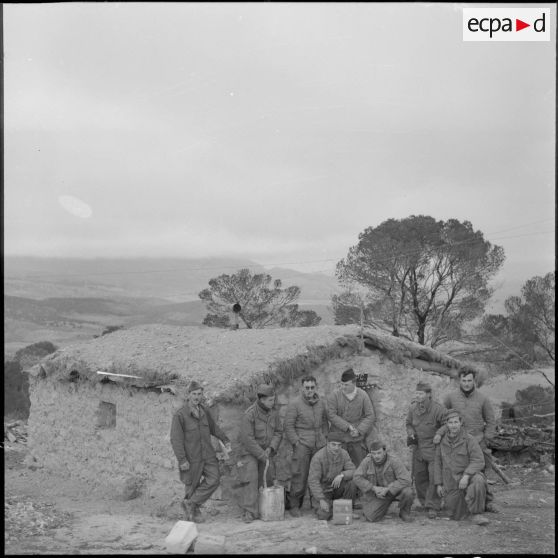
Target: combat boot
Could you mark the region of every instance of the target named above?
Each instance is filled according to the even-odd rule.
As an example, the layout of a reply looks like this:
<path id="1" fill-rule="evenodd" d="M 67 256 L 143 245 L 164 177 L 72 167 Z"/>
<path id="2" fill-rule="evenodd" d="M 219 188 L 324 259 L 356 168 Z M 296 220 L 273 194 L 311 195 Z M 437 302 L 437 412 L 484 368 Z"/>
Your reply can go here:
<path id="1" fill-rule="evenodd" d="M 414 521 L 409 511 L 407 510 L 400 510 L 399 515 L 402 521 L 407 522 L 412 522 Z"/>
<path id="2" fill-rule="evenodd" d="M 201 523 L 205 522 L 205 519 L 201 512 L 201 510 L 199 505 L 193 504 L 192 508 L 193 516 L 192 521 L 196 523 Z"/>

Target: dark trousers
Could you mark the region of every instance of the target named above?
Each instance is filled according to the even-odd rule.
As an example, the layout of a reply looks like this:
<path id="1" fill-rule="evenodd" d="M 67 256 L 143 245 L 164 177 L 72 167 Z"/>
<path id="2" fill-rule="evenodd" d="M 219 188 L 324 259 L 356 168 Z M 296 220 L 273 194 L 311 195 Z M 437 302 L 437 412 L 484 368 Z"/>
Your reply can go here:
<path id="1" fill-rule="evenodd" d="M 434 461 L 428 462 L 417 456 L 417 450 L 413 454 L 413 466 L 415 485 L 417 496 L 422 505 L 427 509 L 432 509 L 439 510 L 441 505 L 441 501 L 437 494 L 434 482 Z"/>
<path id="2" fill-rule="evenodd" d="M 343 443 L 343 448 L 348 452 L 352 462 L 357 468 L 368 453 L 364 440 L 359 441 L 351 441 Z"/>
<path id="3" fill-rule="evenodd" d="M 367 521 L 374 522 L 380 521 L 386 514 L 392 502 L 395 500 L 399 500 L 399 508 L 400 512 L 404 511 L 409 512 L 415 496 L 413 489 L 409 487 L 402 489 L 398 494 L 394 495 L 388 493 L 385 498 L 379 498 L 371 491 L 366 492 L 363 498 L 363 512 Z"/>
<path id="4" fill-rule="evenodd" d="M 466 518 L 470 514 L 479 514 L 485 511 L 487 485 L 485 475 L 478 473 L 471 477 L 468 485 L 465 490 L 459 490 L 457 480 L 449 486 L 444 485 L 446 507 L 450 514 L 450 519 L 459 520 Z"/>
<path id="5" fill-rule="evenodd" d="M 243 455 L 239 462 L 238 474 L 241 487 L 239 501 L 240 507 L 245 511 L 251 512 L 255 517 L 259 517 L 259 507 L 258 503 L 259 487 L 263 487 L 263 476 L 266 463 L 257 459 L 251 455 Z M 270 460 L 266 478 L 267 486 L 272 486 L 275 475 L 275 469 L 273 461 Z"/>
<path id="6" fill-rule="evenodd" d="M 191 463 L 189 471 L 180 471 L 180 478 L 185 486 L 185 499 L 188 499 L 192 504 L 201 505 L 208 500 L 218 487 L 220 480 L 219 466 L 217 458 L 215 457 L 207 460 L 196 463 Z"/>
<path id="7" fill-rule="evenodd" d="M 349 499 L 354 501 L 356 497 L 358 489 L 351 478 L 351 480 L 343 479 L 339 487 L 335 489 L 331 487 L 330 483 L 322 483 L 322 489 L 329 504 L 329 512 L 324 512 L 317 503 L 316 512 L 317 518 L 321 520 L 327 520 L 331 519 L 333 515 L 332 502 L 337 499 Z"/>
<path id="8" fill-rule="evenodd" d="M 291 482 L 289 494 L 289 503 L 291 508 L 299 508 L 302 504 L 307 487 L 307 483 L 310 464 L 311 459 L 318 450 L 314 448 L 311 448 L 299 443 L 296 447 L 293 453 L 291 463 Z"/>

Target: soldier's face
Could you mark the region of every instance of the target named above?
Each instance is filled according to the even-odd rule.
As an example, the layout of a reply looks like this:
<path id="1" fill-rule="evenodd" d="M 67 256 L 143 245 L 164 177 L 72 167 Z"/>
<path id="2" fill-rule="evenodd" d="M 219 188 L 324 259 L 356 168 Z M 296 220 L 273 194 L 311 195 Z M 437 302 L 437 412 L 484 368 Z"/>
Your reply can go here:
<path id="1" fill-rule="evenodd" d="M 428 398 L 429 394 L 427 392 L 418 390 L 414 392 L 416 393 L 415 394 L 414 398 L 417 402 L 421 403 L 425 402 Z"/>
<path id="2" fill-rule="evenodd" d="M 275 401 L 275 396 L 273 395 L 271 396 L 267 396 L 263 397 L 260 399 L 260 403 L 267 409 L 272 409 L 274 405 Z"/>
<path id="3" fill-rule="evenodd" d="M 450 435 L 454 436 L 460 431 L 461 427 L 461 421 L 459 417 L 455 416 L 454 417 L 450 417 L 447 422 L 447 425 Z"/>
<path id="4" fill-rule="evenodd" d="M 467 392 L 472 390 L 474 387 L 474 375 L 472 374 L 468 374 L 460 377 L 460 385 L 463 390 Z"/>
<path id="5" fill-rule="evenodd" d="M 194 405 L 199 405 L 200 402 L 203 396 L 203 389 L 199 389 L 193 391 L 189 393 L 188 398 L 189 401 Z"/>
<path id="6" fill-rule="evenodd" d="M 370 451 L 371 456 L 374 462 L 378 463 L 382 462 L 386 454 L 386 450 L 382 448 L 374 451 Z"/>
<path id="7" fill-rule="evenodd" d="M 348 394 L 352 393 L 356 386 L 356 384 L 352 381 L 350 380 L 345 382 L 341 381 L 341 388 L 344 393 Z"/>
<path id="8" fill-rule="evenodd" d="M 303 396 L 307 399 L 311 399 L 314 395 L 316 392 L 316 386 L 315 382 L 307 381 L 302 384 L 303 392 Z"/>
<path id="9" fill-rule="evenodd" d="M 331 441 L 327 443 L 328 450 L 335 454 L 339 453 L 342 448 L 342 442 L 332 441 Z"/>

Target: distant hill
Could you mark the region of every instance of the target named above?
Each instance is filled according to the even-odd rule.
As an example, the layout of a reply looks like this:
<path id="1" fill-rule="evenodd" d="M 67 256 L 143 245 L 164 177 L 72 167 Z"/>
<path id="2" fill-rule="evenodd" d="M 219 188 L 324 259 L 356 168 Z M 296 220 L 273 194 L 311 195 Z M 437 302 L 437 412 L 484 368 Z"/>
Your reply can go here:
<path id="1" fill-rule="evenodd" d="M 103 298 L 128 297 L 165 299 L 169 302 L 197 301 L 199 292 L 207 286 L 210 279 L 224 273 L 232 274 L 245 266 L 255 272 L 266 272 L 283 281 L 283 286 L 296 285 L 301 288 L 301 301 L 327 302 L 337 286 L 335 278 L 320 274 L 307 274 L 288 269 L 265 270 L 261 265 L 246 259 L 215 258 L 195 259 L 146 258 L 124 259 L 71 259 L 24 257 L 5 257 L 4 262 L 4 291 L 6 295 L 35 299 L 60 298 Z"/>

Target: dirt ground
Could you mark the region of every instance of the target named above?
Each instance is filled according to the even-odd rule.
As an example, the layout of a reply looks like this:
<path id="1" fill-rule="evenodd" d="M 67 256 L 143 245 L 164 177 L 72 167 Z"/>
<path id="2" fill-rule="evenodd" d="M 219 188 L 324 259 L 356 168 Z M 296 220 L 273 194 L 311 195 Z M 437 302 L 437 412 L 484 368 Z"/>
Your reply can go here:
<path id="1" fill-rule="evenodd" d="M 240 510 L 226 502 L 217 502 L 203 524 L 198 525 L 198 532 L 225 536 L 227 554 L 341 554 L 345 553 L 388 554 L 555 554 L 555 473 L 536 464 L 507 466 L 506 473 L 515 482 L 505 486 L 492 472 L 489 478 L 500 513 L 487 515 L 491 522 L 486 526 L 477 526 L 467 521 L 453 522 L 442 515 L 437 519 L 429 521 L 424 511 L 413 510 L 415 522 L 402 525 L 394 505 L 381 523 L 371 524 L 358 519 L 350 526 L 337 526 L 315 519 L 310 509 L 305 509 L 303 517 L 294 520 L 287 512 L 284 521 L 243 523 L 240 518 Z M 96 497 L 85 493 L 76 481 L 46 474 L 43 470 L 31 470 L 24 463 L 27 448 L 21 443 L 6 443 L 4 448 L 5 462 L 5 554 L 166 554 L 164 540 L 177 518 L 158 517 L 147 503 Z"/>

